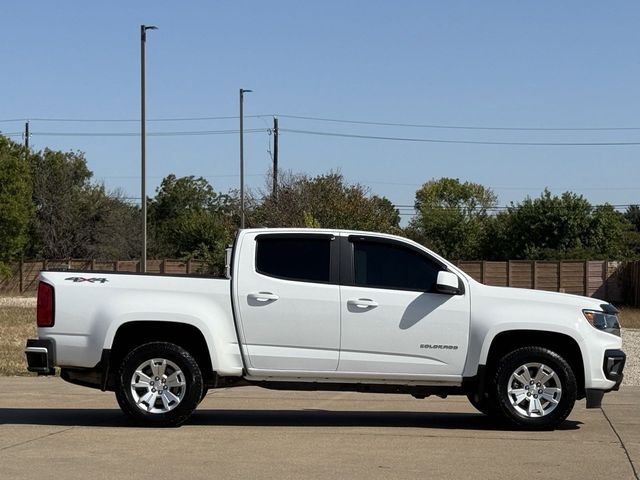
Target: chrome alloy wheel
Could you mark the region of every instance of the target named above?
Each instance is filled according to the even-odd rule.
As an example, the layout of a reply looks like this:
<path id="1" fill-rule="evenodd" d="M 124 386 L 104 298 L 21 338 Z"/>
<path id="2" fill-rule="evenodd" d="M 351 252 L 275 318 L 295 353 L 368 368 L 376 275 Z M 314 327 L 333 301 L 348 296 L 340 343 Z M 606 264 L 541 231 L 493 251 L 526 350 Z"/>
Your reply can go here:
<path id="1" fill-rule="evenodd" d="M 543 417 L 552 412 L 559 404 L 562 393 L 562 386 L 558 375 L 547 365 L 540 363 L 527 363 L 517 368 L 511 375 L 509 379 L 507 391 L 511 405 L 517 413 L 524 417 L 531 418 Z"/>
<path id="2" fill-rule="evenodd" d="M 144 362 L 137 367 L 131 378 L 131 391 L 132 397 L 139 408 L 145 412 L 154 413 L 165 413 L 171 411 L 179 405 L 185 394 L 186 390 L 185 376 L 178 366 L 169 360 L 161 358 L 154 358 Z"/>

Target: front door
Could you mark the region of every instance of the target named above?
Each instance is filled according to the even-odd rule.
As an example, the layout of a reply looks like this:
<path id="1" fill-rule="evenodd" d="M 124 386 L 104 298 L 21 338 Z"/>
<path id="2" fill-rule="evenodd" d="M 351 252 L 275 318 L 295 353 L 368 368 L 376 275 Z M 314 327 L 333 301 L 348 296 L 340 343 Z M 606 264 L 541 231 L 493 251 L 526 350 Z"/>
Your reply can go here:
<path id="1" fill-rule="evenodd" d="M 371 237 L 352 237 L 343 250 L 350 250 L 351 272 L 346 285 L 341 286 L 342 333 L 339 372 L 358 372 L 411 378 L 427 376 L 434 379 L 462 375 L 466 357 L 468 340 L 470 307 L 468 294 L 452 295 L 437 293 L 435 287 L 438 272 L 446 267 L 417 248 L 401 242 Z"/>

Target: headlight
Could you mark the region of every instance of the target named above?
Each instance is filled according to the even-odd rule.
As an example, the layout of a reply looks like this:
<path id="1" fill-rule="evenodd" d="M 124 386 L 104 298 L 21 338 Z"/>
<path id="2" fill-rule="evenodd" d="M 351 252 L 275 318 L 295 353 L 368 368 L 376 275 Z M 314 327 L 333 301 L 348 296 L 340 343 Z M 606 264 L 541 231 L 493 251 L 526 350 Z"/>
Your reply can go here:
<path id="1" fill-rule="evenodd" d="M 595 328 L 615 335 L 620 336 L 620 324 L 616 314 L 592 310 L 583 310 L 583 313 L 587 321 Z"/>

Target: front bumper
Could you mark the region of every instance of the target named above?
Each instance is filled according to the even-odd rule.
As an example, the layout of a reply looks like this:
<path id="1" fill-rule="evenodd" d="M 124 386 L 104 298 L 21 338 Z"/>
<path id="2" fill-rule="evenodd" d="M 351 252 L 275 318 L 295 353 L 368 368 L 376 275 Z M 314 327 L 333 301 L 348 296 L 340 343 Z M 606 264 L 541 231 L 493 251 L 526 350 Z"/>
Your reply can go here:
<path id="1" fill-rule="evenodd" d="M 55 345 L 52 339 L 28 339 L 25 349 L 25 353 L 27 362 L 27 367 L 28 371 L 38 373 L 38 375 L 52 375 L 56 372 L 54 368 L 55 362 Z"/>
<path id="2" fill-rule="evenodd" d="M 617 349 L 613 350 L 606 350 L 604 355 L 603 368 L 606 378 L 616 382 L 616 383 L 612 390 L 618 390 L 623 379 L 623 371 L 626 360 L 626 355 L 622 350 Z"/>
<path id="3" fill-rule="evenodd" d="M 603 371 L 607 379 L 615 382 L 614 386 L 608 390 L 592 389 L 586 389 L 586 408 L 600 408 L 604 394 L 610 391 L 618 391 L 624 377 L 623 372 L 626 360 L 626 355 L 622 350 L 616 349 L 605 350 L 603 364 Z"/>

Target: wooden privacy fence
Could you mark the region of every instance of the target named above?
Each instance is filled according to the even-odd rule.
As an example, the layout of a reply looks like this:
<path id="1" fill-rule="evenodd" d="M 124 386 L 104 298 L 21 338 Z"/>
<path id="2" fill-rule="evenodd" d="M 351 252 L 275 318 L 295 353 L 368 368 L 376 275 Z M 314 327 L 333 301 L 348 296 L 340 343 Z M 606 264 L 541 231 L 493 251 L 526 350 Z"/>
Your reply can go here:
<path id="1" fill-rule="evenodd" d="M 89 271 L 140 272 L 140 261 L 136 260 L 103 261 L 95 260 L 82 260 L 72 259 L 70 260 L 47 260 L 16 262 L 10 266 L 10 275 L 4 279 L 0 278 L 0 293 L 7 294 L 15 294 L 35 291 L 37 284 L 37 279 L 40 272 L 47 269 L 63 269 Z M 182 274 L 208 274 L 207 264 L 203 261 L 193 260 L 162 259 L 164 260 L 147 260 L 147 271 L 151 273 Z"/>
<path id="2" fill-rule="evenodd" d="M 488 285 L 516 287 L 568 293 L 593 297 L 612 302 L 640 306 L 640 262 L 592 261 L 517 261 L 461 261 L 456 264 L 475 279 Z M 38 274 L 42 269 L 57 268 L 92 271 L 137 272 L 141 269 L 137 260 L 111 261 L 84 260 L 44 260 L 19 262 L 10 265 L 11 274 L 6 278 L 0 280 L 0 294 L 16 294 L 35 291 Z M 208 273 L 206 263 L 198 260 L 187 260 L 165 259 L 147 261 L 148 272 L 174 274 L 197 274 Z"/>
<path id="3" fill-rule="evenodd" d="M 525 288 L 582 295 L 619 303 L 624 301 L 624 287 L 621 272 L 622 262 L 613 261 L 519 261 L 461 261 L 456 264 L 476 280 L 487 285 Z"/>
<path id="4" fill-rule="evenodd" d="M 629 262 L 625 264 L 620 273 L 624 290 L 623 292 L 625 303 L 634 306 L 640 306 L 640 261 L 633 262 Z"/>

